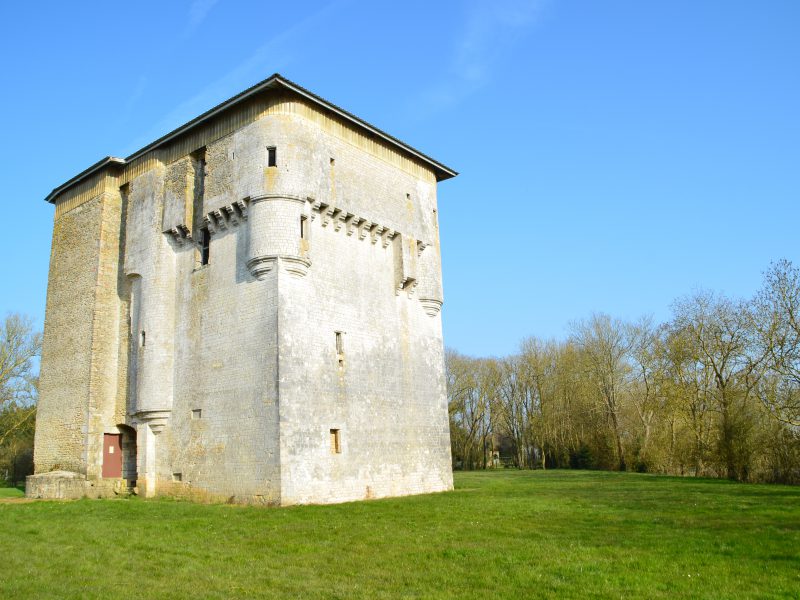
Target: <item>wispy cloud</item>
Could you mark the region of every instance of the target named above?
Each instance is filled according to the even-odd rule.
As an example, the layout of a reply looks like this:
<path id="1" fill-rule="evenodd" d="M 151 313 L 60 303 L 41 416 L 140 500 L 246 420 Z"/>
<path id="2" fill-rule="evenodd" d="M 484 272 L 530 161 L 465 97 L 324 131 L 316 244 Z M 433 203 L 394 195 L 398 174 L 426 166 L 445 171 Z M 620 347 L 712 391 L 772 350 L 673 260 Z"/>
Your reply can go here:
<path id="1" fill-rule="evenodd" d="M 186 33 L 190 33 L 196 29 L 205 19 L 214 6 L 220 1 L 218 0 L 194 0 L 189 9 L 189 20 Z"/>
<path id="2" fill-rule="evenodd" d="M 476 2 L 470 5 L 462 29 L 456 33 L 449 64 L 443 79 L 422 92 L 422 105 L 429 112 L 436 112 L 454 104 L 489 82 L 494 68 L 513 48 L 538 20 L 548 0 L 496 0 L 492 2 Z"/>
<path id="3" fill-rule="evenodd" d="M 284 70 L 291 62 L 298 48 L 302 46 L 301 41 L 311 29 L 324 22 L 328 16 L 347 0 L 339 0 L 328 4 L 322 8 L 273 36 L 218 80 L 206 86 L 193 96 L 181 103 L 127 149 L 125 154 L 130 154 L 144 145 L 188 121 L 229 97 L 275 72 Z"/>

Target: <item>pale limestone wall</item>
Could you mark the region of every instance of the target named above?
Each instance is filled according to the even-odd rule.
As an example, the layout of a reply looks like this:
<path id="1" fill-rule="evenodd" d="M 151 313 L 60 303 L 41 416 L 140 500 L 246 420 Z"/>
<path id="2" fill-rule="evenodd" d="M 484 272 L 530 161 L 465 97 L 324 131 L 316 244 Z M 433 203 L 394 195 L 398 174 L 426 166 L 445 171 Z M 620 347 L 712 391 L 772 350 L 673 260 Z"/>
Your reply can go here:
<path id="1" fill-rule="evenodd" d="M 193 249 L 180 252 L 177 276 L 179 290 L 177 299 L 175 400 L 168 430 L 160 435 L 169 435 L 166 476 L 181 472 L 183 483 L 213 494 L 272 502 L 278 502 L 279 490 L 276 371 L 276 281 L 274 276 L 259 281 L 252 277 L 246 267 L 246 228 L 233 226 L 213 236 L 209 265 L 195 269 Z M 191 411 L 200 409 L 202 418 L 193 419 Z"/>
<path id="2" fill-rule="evenodd" d="M 92 314 L 92 353 L 88 410 L 87 463 L 87 477 L 93 479 L 101 476 L 104 433 L 117 433 L 117 423 L 125 423 L 124 416 L 119 415 L 117 400 L 119 365 L 119 340 L 121 309 L 119 290 L 119 271 L 121 248 L 119 243 L 121 223 L 121 197 L 117 190 L 104 193 L 101 198 L 101 232 L 98 245 L 97 278 L 95 290 L 95 302 Z"/>
<path id="3" fill-rule="evenodd" d="M 336 135 L 329 123 L 291 112 L 270 112 L 205 146 L 206 173 L 199 215 L 192 204 L 197 189 L 197 160 L 169 149 L 147 160 L 146 167 L 118 179 L 128 183 L 124 195 L 106 192 L 100 200 L 57 211 L 42 373 L 43 401 L 36 445 L 37 473 L 60 467 L 88 474 L 90 486 L 102 469 L 102 432 L 116 432 L 119 423 L 136 429 L 138 485 L 141 493 L 186 493 L 270 503 L 327 502 L 452 489 L 439 308 L 442 300 L 434 176 L 401 160 L 387 161 Z M 200 266 L 196 242 L 204 224 L 212 233 L 210 264 Z M 68 362 L 54 351 L 54 340 L 68 333 L 70 320 L 77 325 Z M 331 454 L 329 429 L 341 430 L 342 453 Z M 334 331 L 344 332 L 345 356 L 336 356 Z M 278 167 L 267 167 L 267 146 L 277 147 Z M 306 217 L 307 239 L 300 240 L 300 215 Z M 99 246 L 99 269 L 86 268 Z M 54 460 L 77 456 L 67 464 Z"/>
<path id="4" fill-rule="evenodd" d="M 94 311 L 102 201 L 99 197 L 73 210 L 55 221 L 52 241 L 40 379 L 40 396 L 38 405 L 35 447 L 36 474 L 60 469 L 86 474 L 86 444 L 90 371 L 91 367 L 92 321 L 90 317 Z"/>
<path id="5" fill-rule="evenodd" d="M 168 428 L 163 432 L 163 466 L 159 475 L 163 481 L 181 473 L 181 484 L 171 486 L 172 491 L 189 487 L 213 495 L 262 502 L 278 503 L 280 477 L 278 446 L 276 319 L 277 313 L 277 282 L 274 273 L 262 280 L 255 279 L 247 268 L 249 235 L 245 219 L 230 206 L 250 195 L 241 188 L 245 183 L 235 174 L 240 171 L 260 173 L 260 167 L 253 163 L 257 152 L 247 152 L 234 138 L 245 140 L 254 127 L 250 125 L 207 146 L 203 209 L 192 236 L 199 240 L 198 227 L 204 223 L 212 230 L 210 264 L 201 267 L 192 242 L 177 246 L 175 349 L 175 399 Z M 201 418 L 193 418 L 193 412 L 198 410 Z"/>
<path id="6" fill-rule="evenodd" d="M 127 278 L 140 277 L 139 296 L 134 302 L 135 314 L 131 316 L 133 345 L 137 356 L 136 389 L 136 413 L 171 410 L 173 393 L 174 351 L 175 331 L 176 255 L 169 238 L 162 233 L 162 216 L 164 197 L 164 168 L 158 168 L 147 172 L 129 183 L 124 271 Z"/>
<path id="7" fill-rule="evenodd" d="M 279 271 L 280 395 L 281 419 L 281 499 L 284 504 L 340 501 L 452 489 L 452 482 L 440 315 L 429 316 L 417 297 L 405 290 L 397 292 L 397 254 L 411 247 L 416 268 L 417 239 L 427 240 L 431 263 L 438 266 L 438 234 L 435 218 L 435 184 L 418 179 L 316 129 L 300 120 L 281 119 L 277 138 L 279 176 L 265 182 L 288 195 L 303 195 L 310 189 L 316 199 L 400 233 L 390 245 L 332 216 L 330 220 L 311 212 L 308 253 L 311 265 L 303 278 Z M 425 274 L 433 280 L 418 283 L 441 294 L 440 269 L 428 269 Z M 335 345 L 335 331 L 344 333 L 344 365 L 340 367 Z M 341 454 L 330 452 L 330 429 L 340 429 Z M 283 139 L 292 140 L 290 153 L 281 152 Z"/>
<path id="8" fill-rule="evenodd" d="M 121 198 L 118 193 L 106 193 L 55 220 L 41 375 L 39 407 L 37 413 L 36 473 L 54 470 L 74 471 L 95 479 L 101 475 L 103 434 L 117 431 L 121 416 L 117 408 L 119 327 L 120 311 L 118 270 L 120 251 Z"/>

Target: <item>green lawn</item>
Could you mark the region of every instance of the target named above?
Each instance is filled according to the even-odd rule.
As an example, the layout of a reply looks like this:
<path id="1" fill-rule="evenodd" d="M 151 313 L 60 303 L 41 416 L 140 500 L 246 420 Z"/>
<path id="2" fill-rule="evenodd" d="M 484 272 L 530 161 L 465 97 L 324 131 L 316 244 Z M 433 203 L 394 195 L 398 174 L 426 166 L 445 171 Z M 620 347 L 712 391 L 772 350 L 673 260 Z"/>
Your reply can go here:
<path id="1" fill-rule="evenodd" d="M 24 496 L 24 486 L 16 487 L 0 487 L 0 499 L 9 498 L 18 498 Z"/>
<path id="2" fill-rule="evenodd" d="M 158 598 L 259 596 L 269 598 L 629 598 L 800 598 L 800 488 L 615 473 L 558 471 L 457 473 L 456 492 L 340 505 L 270 509 L 221 505 L 197 505 L 186 502 L 127 500 L 16 503 L 0 502 L 0 598 Z"/>

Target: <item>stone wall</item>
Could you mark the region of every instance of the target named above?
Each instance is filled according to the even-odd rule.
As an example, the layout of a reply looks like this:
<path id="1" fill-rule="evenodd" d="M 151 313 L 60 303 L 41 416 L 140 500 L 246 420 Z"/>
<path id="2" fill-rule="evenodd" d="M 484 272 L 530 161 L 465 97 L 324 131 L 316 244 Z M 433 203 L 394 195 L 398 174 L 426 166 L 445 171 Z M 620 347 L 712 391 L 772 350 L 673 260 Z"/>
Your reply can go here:
<path id="1" fill-rule="evenodd" d="M 320 113 L 305 100 L 280 98 L 274 101 L 252 100 L 234 130 L 214 138 L 195 130 L 200 148 L 179 140 L 81 192 L 104 190 L 96 199 L 67 198 L 55 221 L 42 370 L 42 391 L 36 445 L 37 474 L 60 468 L 82 474 L 94 494 L 120 486 L 101 479 L 103 434 L 136 429 L 137 481 L 141 494 L 165 493 L 268 503 L 328 502 L 452 489 L 452 482 L 439 307 L 442 300 L 434 173 Z M 211 233 L 209 264 L 201 264 L 198 243 L 205 228 Z M 73 481 L 61 489 L 49 480 L 31 486 L 40 494 L 81 487 Z M 267 165 L 267 147 L 277 148 L 277 166 Z M 338 431 L 339 448 L 331 448 L 331 431 Z M 227 125 L 217 121 L 208 131 L 226 131 Z M 336 352 L 336 331 L 343 342 L 343 353 Z"/>
<path id="2" fill-rule="evenodd" d="M 95 308 L 103 198 L 99 197 L 76 208 L 55 221 L 52 241 L 40 379 L 40 396 L 37 411 L 35 450 L 35 472 L 40 473 L 56 470 L 63 470 L 86 474 L 87 468 L 86 454 L 93 323 L 91 316 Z"/>
<path id="3" fill-rule="evenodd" d="M 421 239 L 428 253 L 438 255 L 438 231 L 435 216 L 435 183 L 413 176 L 300 121 L 290 127 L 293 152 L 286 161 L 287 173 L 302 172 L 298 177 L 287 177 L 275 185 L 287 186 L 289 192 L 302 193 L 297 187 L 312 183 L 316 209 L 311 209 L 308 255 L 311 265 L 303 278 L 281 270 L 279 286 L 280 376 L 282 503 L 332 502 L 452 489 L 448 420 L 445 396 L 440 315 L 429 315 L 414 293 L 420 275 L 415 268 Z M 440 289 L 440 271 L 428 270 L 426 287 Z M 340 453 L 331 448 L 330 430 L 339 430 Z M 341 333 L 343 353 L 337 353 L 335 332 Z M 291 161 L 303 161 L 300 169 Z"/>

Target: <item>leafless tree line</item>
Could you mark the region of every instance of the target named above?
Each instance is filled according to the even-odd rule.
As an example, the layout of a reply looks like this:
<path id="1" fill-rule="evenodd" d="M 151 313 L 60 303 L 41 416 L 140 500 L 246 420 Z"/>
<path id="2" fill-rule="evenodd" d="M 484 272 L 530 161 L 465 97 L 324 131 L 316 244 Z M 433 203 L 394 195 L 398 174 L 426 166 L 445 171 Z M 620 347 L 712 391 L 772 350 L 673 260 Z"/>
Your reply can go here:
<path id="1" fill-rule="evenodd" d="M 545 341 L 532 337 L 522 341 L 518 354 L 501 358 L 470 358 L 449 349 L 446 359 L 453 459 L 456 468 L 470 469 L 513 465 L 522 468 L 574 467 L 625 470 L 727 478 L 744 481 L 800 482 L 800 271 L 788 261 L 779 261 L 765 275 L 763 286 L 752 300 L 738 301 L 713 293 L 696 293 L 674 303 L 672 319 L 659 325 L 647 318 L 628 323 L 600 313 L 573 324 L 566 341 Z"/>
<path id="2" fill-rule="evenodd" d="M 41 334 L 34 330 L 31 320 L 18 314 L 10 314 L 0 324 L 0 484 L 5 483 L 17 484 L 32 470 L 32 458 L 38 378 L 36 371 L 36 361 L 41 349 Z"/>

